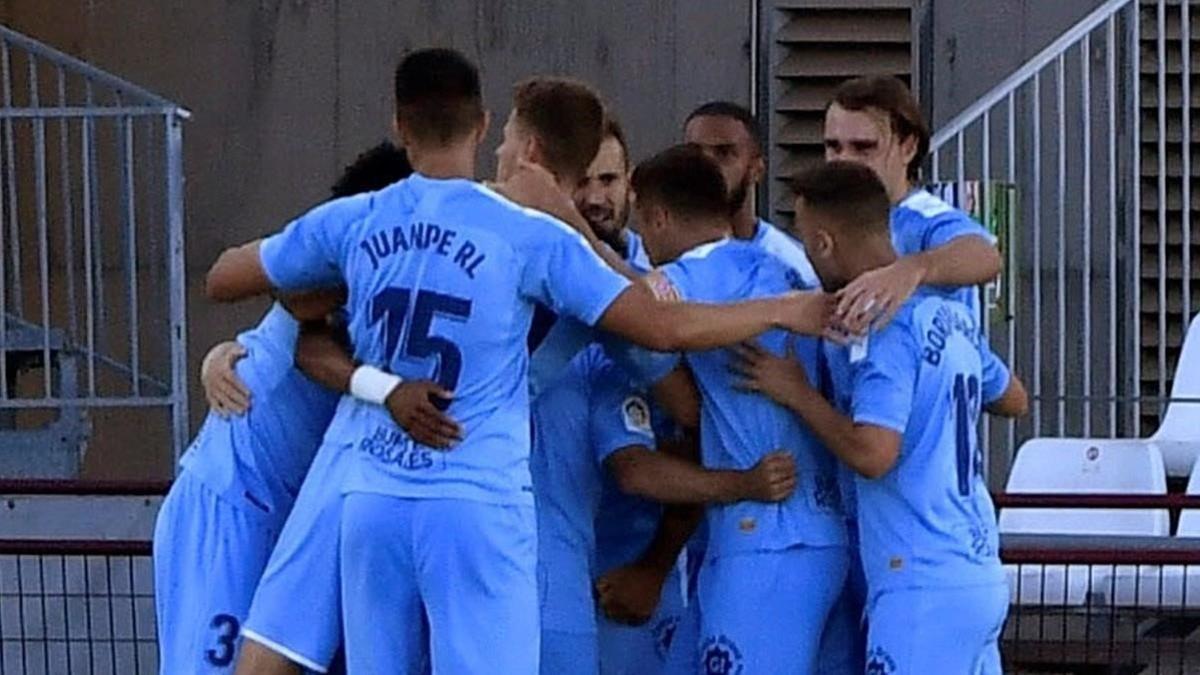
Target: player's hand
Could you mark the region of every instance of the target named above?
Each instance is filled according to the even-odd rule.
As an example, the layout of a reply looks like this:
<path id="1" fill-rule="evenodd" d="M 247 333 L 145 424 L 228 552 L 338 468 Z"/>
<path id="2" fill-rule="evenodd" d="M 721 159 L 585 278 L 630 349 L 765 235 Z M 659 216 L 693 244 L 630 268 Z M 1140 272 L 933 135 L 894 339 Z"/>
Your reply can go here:
<path id="1" fill-rule="evenodd" d="M 658 606 L 666 576 L 663 572 L 650 566 L 635 563 L 616 568 L 602 575 L 595 583 L 595 592 L 600 607 L 608 618 L 615 622 L 632 626 L 640 626 L 650 620 Z"/>
<path id="2" fill-rule="evenodd" d="M 751 470 L 744 472 L 745 484 L 743 498 L 750 501 L 769 502 L 780 502 L 791 496 L 797 484 L 797 480 L 794 456 L 784 451 L 776 451 L 764 456 Z"/>
<path id="3" fill-rule="evenodd" d="M 523 206 L 545 212 L 566 222 L 572 222 L 570 216 L 576 211 L 572 199 L 560 189 L 553 175 L 542 166 L 520 159 L 517 168 L 505 181 L 494 186 L 496 190 L 510 200 Z"/>
<path id="4" fill-rule="evenodd" d="M 221 417 L 226 418 L 231 415 L 242 415 L 250 408 L 250 392 L 235 370 L 236 362 L 247 355 L 246 349 L 236 341 L 218 343 L 208 352 L 202 362 L 200 376 L 208 406 Z"/>
<path id="5" fill-rule="evenodd" d="M 902 306 L 912 295 L 922 280 L 924 274 L 920 264 L 910 257 L 903 257 L 885 267 L 868 272 L 860 276 L 839 292 L 835 320 L 843 325 L 853 334 L 862 335 L 872 328 L 881 328 L 889 323 Z"/>
<path id="6" fill-rule="evenodd" d="M 836 296 L 819 291 L 793 291 L 777 297 L 781 307 L 776 326 L 795 333 L 820 337 L 831 322 L 836 304 Z"/>
<path id="7" fill-rule="evenodd" d="M 785 356 L 778 356 L 754 342 L 746 342 L 731 348 L 734 357 L 729 369 L 741 378 L 735 382 L 735 386 L 744 391 L 762 394 L 782 405 L 787 405 L 798 394 L 813 388 L 809 382 L 805 368 L 796 357 L 793 342 L 788 339 Z"/>
<path id="8" fill-rule="evenodd" d="M 461 426 L 441 410 L 435 401 L 448 402 L 453 398 L 453 394 L 447 391 L 434 382 L 426 380 L 405 381 L 394 388 L 385 400 L 385 406 L 394 421 L 417 443 L 434 449 L 447 449 L 461 440 L 463 433 Z"/>

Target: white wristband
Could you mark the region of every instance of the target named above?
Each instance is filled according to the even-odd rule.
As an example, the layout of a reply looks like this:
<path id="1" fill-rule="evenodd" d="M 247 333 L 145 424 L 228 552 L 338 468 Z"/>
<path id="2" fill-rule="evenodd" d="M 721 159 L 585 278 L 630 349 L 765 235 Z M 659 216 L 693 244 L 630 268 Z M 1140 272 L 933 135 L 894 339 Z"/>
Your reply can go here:
<path id="1" fill-rule="evenodd" d="M 403 382 L 402 378 L 369 365 L 363 365 L 356 368 L 350 379 L 350 392 L 352 396 L 366 402 L 382 405 L 393 390 Z"/>

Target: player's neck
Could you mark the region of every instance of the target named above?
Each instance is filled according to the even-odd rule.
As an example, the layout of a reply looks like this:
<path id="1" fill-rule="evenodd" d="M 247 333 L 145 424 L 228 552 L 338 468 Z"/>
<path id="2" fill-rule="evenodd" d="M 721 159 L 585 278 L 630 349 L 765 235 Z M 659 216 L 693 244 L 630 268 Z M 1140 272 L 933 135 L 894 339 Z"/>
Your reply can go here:
<path id="1" fill-rule="evenodd" d="M 690 223 L 686 232 L 681 234 L 672 258 L 676 257 L 701 246 L 729 237 L 732 233 L 728 221 L 724 219 L 712 219 Z"/>
<path id="2" fill-rule="evenodd" d="M 755 213 L 753 196 L 748 194 L 742 205 L 732 217 L 731 221 L 733 236 L 738 239 L 744 240 L 748 240 L 752 239 L 756 236 L 758 228 L 758 219 Z"/>
<path id="3" fill-rule="evenodd" d="M 476 146 L 472 144 L 462 144 L 447 147 L 432 149 L 426 149 L 414 148 L 410 149 L 410 160 L 415 171 L 427 177 L 437 179 L 448 179 L 459 178 L 474 179 L 476 167 Z"/>
<path id="4" fill-rule="evenodd" d="M 905 177 L 892 182 L 887 188 L 890 201 L 893 207 L 898 205 L 907 198 L 912 191 L 914 186 L 908 178 Z"/>
<path id="5" fill-rule="evenodd" d="M 879 238 L 872 240 L 866 240 L 855 244 L 855 256 L 846 265 L 850 279 L 855 279 L 869 271 L 885 267 L 895 262 L 898 258 L 892 243 L 887 239 Z"/>

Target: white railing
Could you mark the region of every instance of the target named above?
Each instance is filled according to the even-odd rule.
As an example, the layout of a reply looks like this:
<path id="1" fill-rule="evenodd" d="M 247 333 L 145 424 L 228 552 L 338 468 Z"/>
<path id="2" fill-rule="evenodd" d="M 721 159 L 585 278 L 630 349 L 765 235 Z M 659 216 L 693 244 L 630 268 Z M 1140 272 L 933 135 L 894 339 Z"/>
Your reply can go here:
<path id="1" fill-rule="evenodd" d="M 184 302 L 182 124 L 190 114 L 178 105 L 0 25 L 0 476 L 71 477 L 77 472 L 93 428 L 111 444 L 144 444 L 146 456 L 171 449 L 176 458 L 188 439 Z M 112 408 L 124 409 L 119 420 L 100 412 Z"/>
<path id="2" fill-rule="evenodd" d="M 1029 421 L 988 432 L 992 448 L 1005 447 L 1011 453 L 1022 439 L 1037 435 L 1074 436 L 1137 436 L 1167 402 L 1170 342 L 1177 346 L 1182 334 L 1168 333 L 1169 324 L 1186 326 L 1191 305 L 1190 210 L 1183 207 L 1181 222 L 1168 229 L 1166 83 L 1166 48 L 1172 15 L 1181 18 L 1183 139 L 1190 136 L 1189 4 L 1156 3 L 1154 23 L 1144 26 L 1142 6 L 1132 0 L 1108 0 L 933 135 L 929 175 L 933 181 L 1001 183 L 1016 190 L 1015 218 L 1004 246 L 1007 264 L 998 311 L 988 321 L 993 345 L 1025 380 L 1035 400 Z M 1151 158 L 1141 124 L 1143 79 L 1157 74 L 1158 200 L 1143 201 L 1143 162 Z M 1182 294 L 1173 305 L 1167 250 L 1168 240 L 1182 239 Z M 1158 256 L 1151 256 L 1144 247 L 1143 209 L 1156 204 Z M 1154 34 L 1159 51 L 1153 62 L 1143 59 L 1143 38 Z M 1157 358 L 1152 371 L 1144 370 L 1143 347 L 1157 344 Z M 1143 285 L 1157 283 L 1156 304 L 1143 307 Z M 1182 173 L 1190 176 L 1190 146 L 1184 145 Z M 1190 180 L 1182 180 L 1183 204 L 1190 204 Z M 1143 275 L 1146 260 L 1157 263 L 1157 275 Z M 1153 314 L 1157 331 L 1144 330 L 1143 319 Z"/>

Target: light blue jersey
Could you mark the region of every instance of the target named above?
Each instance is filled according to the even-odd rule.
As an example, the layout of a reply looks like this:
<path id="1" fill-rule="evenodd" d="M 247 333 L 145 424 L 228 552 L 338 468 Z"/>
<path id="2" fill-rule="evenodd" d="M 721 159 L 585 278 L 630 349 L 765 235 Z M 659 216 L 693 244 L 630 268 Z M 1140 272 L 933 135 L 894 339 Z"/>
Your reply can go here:
<path id="1" fill-rule="evenodd" d="M 915 189 L 908 197 L 892 208 L 890 218 L 893 244 L 899 256 L 910 256 L 941 247 L 962 236 L 977 236 L 985 239 L 994 245 L 997 239 L 981 225 L 964 212 L 951 206 L 936 196 L 923 189 Z M 952 289 L 955 297 L 967 305 L 976 316 L 982 317 L 979 289 L 974 286 Z"/>
<path id="2" fill-rule="evenodd" d="M 164 673 L 232 672 L 240 644 L 239 631 L 246 621 L 255 590 L 337 403 L 337 395 L 311 381 L 292 366 L 299 325 L 281 305 L 274 304 L 256 328 L 237 336 L 247 353 L 236 365 L 236 371 L 251 393 L 251 407 L 245 415 L 223 418 L 211 412 L 181 462 L 182 470 L 157 517 L 154 540 L 157 618 L 161 629 L 160 662 Z"/>
<path id="3" fill-rule="evenodd" d="M 850 407 L 855 422 L 883 427 L 904 435 L 899 457 L 891 472 L 874 481 L 860 477 L 857 482 L 861 554 L 871 596 L 896 588 L 939 588 L 1003 583 L 994 510 L 982 474 L 983 455 L 978 442 L 977 424 L 982 406 L 1002 396 L 1010 379 L 1008 370 L 981 340 L 975 316 L 963 303 L 932 291 L 919 291 L 901 310 L 893 322 L 849 353 L 852 375 Z"/>
<path id="4" fill-rule="evenodd" d="M 846 544 L 833 456 L 802 426 L 791 412 L 762 396 L 736 390 L 730 351 L 721 349 L 689 353 L 684 357 L 692 371 L 702 396 L 701 443 L 703 465 L 711 469 L 748 470 L 772 450 L 788 450 L 795 456 L 798 485 L 792 497 L 778 504 L 742 503 L 709 507 L 709 553 L 715 555 L 754 550 L 779 550 L 800 544 L 821 546 Z M 725 239 L 698 247 L 660 270 L 686 301 L 725 302 L 772 296 L 805 287 L 796 274 L 754 244 Z M 809 372 L 816 372 L 818 341 L 773 330 L 757 338 L 760 346 L 781 355 L 788 340 L 793 340 L 796 355 L 809 366 Z"/>
<path id="5" fill-rule="evenodd" d="M 294 354 L 299 328 L 295 319 L 280 304 L 274 304 L 256 327 L 239 335 L 236 339 L 248 352 L 234 367 L 251 394 L 251 406 L 245 415 L 223 419 L 212 414 L 204 424 L 210 433 L 230 437 L 233 442 L 226 447 L 210 443 L 195 443 L 181 459 L 181 466 L 221 496 L 271 514 L 279 526 L 287 514 L 337 406 L 338 396 L 308 378 L 294 367 Z"/>
<path id="6" fill-rule="evenodd" d="M 405 497 L 466 499 L 499 504 L 532 504 L 529 470 L 529 420 L 527 335 L 535 301 L 592 326 L 629 282 L 608 268 L 579 234 L 549 216 L 516 205 L 475 182 L 460 179 L 436 180 L 416 174 L 381 191 L 331 202 L 306 214 L 261 244 L 262 263 L 274 287 L 298 290 L 347 282 L 350 333 L 356 359 L 410 379 L 433 378 L 456 395 L 447 412 L 465 428 L 464 440 L 451 452 L 440 452 L 414 444 L 381 407 L 358 402 L 346 409 L 352 417 L 357 470 L 351 472 L 346 489 Z"/>
<path id="7" fill-rule="evenodd" d="M 593 559 L 596 543 L 594 524 L 600 500 L 600 489 L 605 459 L 620 449 L 636 446 L 654 448 L 655 440 L 648 401 L 631 386 L 628 378 L 613 365 L 599 345 L 589 346 L 572 360 L 563 376 L 533 403 L 534 448 L 531 460 L 537 507 L 539 547 L 539 576 L 543 584 L 543 626 L 547 629 L 569 632 L 595 632 L 592 589 Z"/>
<path id="8" fill-rule="evenodd" d="M 586 346 L 597 339 L 597 331 L 572 317 L 558 317 L 541 307 L 545 320 L 553 322 L 540 340 L 530 345 L 531 352 L 529 369 L 530 397 L 535 398 L 553 384 L 566 369 L 568 363 Z M 625 254 L 626 261 L 637 271 L 644 273 L 652 268 L 639 235 L 627 230 L 627 248 Z"/>

